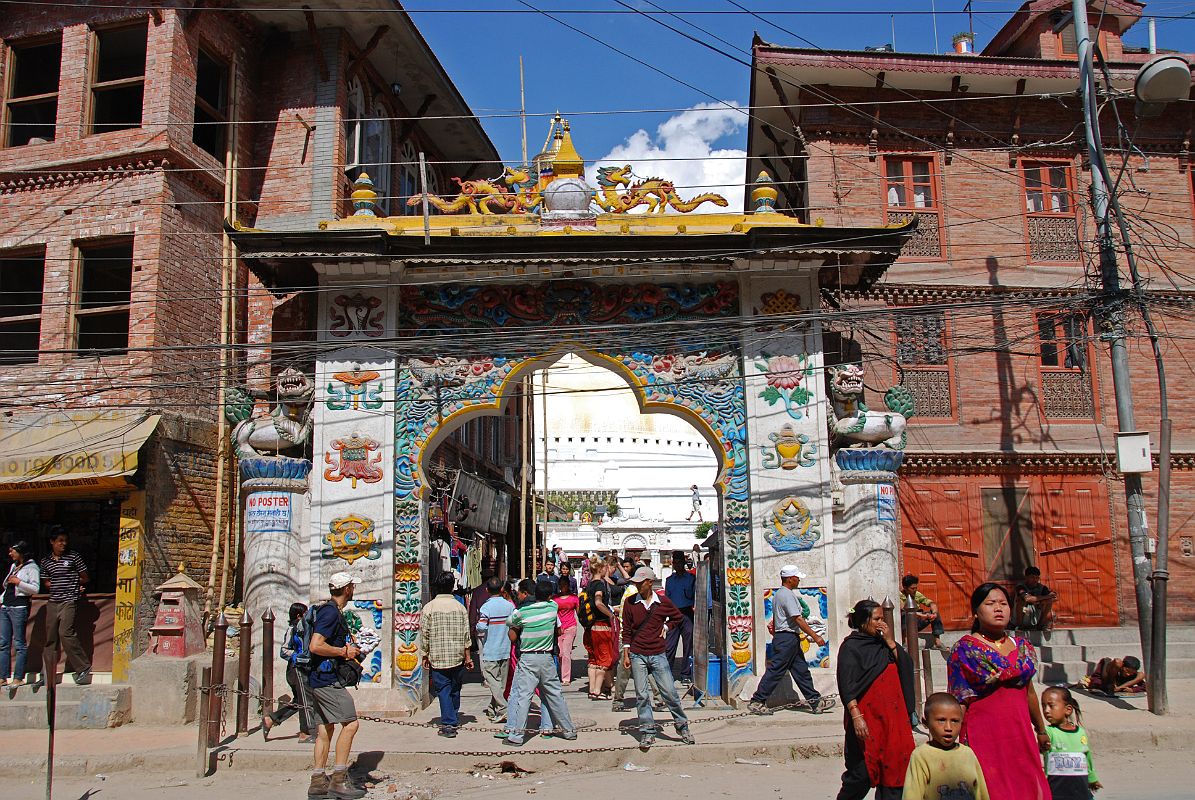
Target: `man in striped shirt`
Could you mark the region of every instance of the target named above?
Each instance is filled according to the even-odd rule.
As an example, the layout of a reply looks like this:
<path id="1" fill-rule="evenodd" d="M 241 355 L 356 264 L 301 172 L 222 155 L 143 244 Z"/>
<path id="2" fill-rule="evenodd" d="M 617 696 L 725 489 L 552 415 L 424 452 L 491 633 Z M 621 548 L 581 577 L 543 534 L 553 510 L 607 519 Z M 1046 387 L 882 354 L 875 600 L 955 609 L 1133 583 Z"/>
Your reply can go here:
<path id="1" fill-rule="evenodd" d="M 559 736 L 568 741 L 576 740 L 577 735 L 565 701 L 553 654 L 557 629 L 558 607 L 551 600 L 553 591 L 550 582 L 542 580 L 535 585 L 535 601 L 512 612 L 507 622 L 510 640 L 519 644 L 519 657 L 511 691 L 505 742 L 510 745 L 522 746 L 525 734 L 524 729 L 533 693 L 539 689 L 542 710 L 545 706 Z"/>
<path id="2" fill-rule="evenodd" d="M 75 683 L 79 685 L 89 685 L 92 680 L 90 659 L 79 640 L 75 628 L 76 613 L 83 586 L 89 579 L 86 564 L 78 553 L 68 549 L 68 535 L 60 529 L 54 529 L 49 536 L 51 553 L 40 561 L 42 583 L 48 588 L 49 596 L 47 604 L 45 650 L 57 653 L 59 646 L 66 652 L 67 669 L 72 670 Z M 46 675 L 45 680 L 55 680 L 55 675 Z"/>

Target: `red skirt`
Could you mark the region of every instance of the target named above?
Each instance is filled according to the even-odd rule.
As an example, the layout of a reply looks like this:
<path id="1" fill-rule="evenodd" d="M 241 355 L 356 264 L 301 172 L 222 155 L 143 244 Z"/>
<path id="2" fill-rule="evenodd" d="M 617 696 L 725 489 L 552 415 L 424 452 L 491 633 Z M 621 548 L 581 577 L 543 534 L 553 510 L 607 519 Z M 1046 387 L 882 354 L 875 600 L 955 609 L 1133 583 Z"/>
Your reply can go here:
<path id="1" fill-rule="evenodd" d="M 589 665 L 603 669 L 611 669 L 615 663 L 616 656 L 613 631 L 609 623 L 597 623 L 586 629 L 583 640 L 587 655 Z"/>
<path id="2" fill-rule="evenodd" d="M 914 745 L 910 720 L 906 708 L 898 670 L 895 664 L 890 664 L 870 686 L 859 701 L 859 707 L 866 721 L 871 736 L 863 743 L 864 757 L 871 785 L 875 787 L 902 787 Z"/>

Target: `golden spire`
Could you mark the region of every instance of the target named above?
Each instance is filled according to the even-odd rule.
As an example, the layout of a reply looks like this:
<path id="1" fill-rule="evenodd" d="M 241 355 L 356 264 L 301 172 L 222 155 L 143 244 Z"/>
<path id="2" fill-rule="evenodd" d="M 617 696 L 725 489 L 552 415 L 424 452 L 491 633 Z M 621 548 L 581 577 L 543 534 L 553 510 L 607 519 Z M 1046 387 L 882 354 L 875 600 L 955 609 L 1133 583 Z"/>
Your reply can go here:
<path id="1" fill-rule="evenodd" d="M 581 177 L 584 173 L 584 161 L 575 148 L 572 141 L 569 122 L 565 120 L 556 134 L 557 143 L 554 148 L 556 152 L 552 161 L 554 176 L 559 177 Z"/>

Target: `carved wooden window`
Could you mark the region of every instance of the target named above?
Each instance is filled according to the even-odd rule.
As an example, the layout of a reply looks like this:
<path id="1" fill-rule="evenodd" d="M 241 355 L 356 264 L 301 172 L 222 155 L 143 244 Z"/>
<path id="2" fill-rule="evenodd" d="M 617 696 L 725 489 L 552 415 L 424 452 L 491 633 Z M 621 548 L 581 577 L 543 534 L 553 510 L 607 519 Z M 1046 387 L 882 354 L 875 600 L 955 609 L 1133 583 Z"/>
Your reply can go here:
<path id="1" fill-rule="evenodd" d="M 955 418 L 954 390 L 949 361 L 949 342 L 946 314 L 941 311 L 922 311 L 912 308 L 898 310 L 896 317 L 896 356 L 901 383 L 913 393 L 915 404 L 915 420 L 949 420 Z"/>
<path id="2" fill-rule="evenodd" d="M 133 238 L 127 238 L 78 245 L 77 300 L 74 312 L 76 348 L 80 356 L 98 356 L 124 353 L 128 349 L 133 265 Z"/>
<path id="3" fill-rule="evenodd" d="M 137 128 L 142 125 L 148 28 L 146 20 L 132 26 L 95 30 L 90 81 L 91 107 L 91 133 Z"/>
<path id="4" fill-rule="evenodd" d="M 1026 216 L 1026 230 L 1028 254 L 1031 262 L 1074 262 L 1080 259 L 1076 197 L 1073 168 L 1069 163 L 1055 162 L 1022 162 Z"/>
<path id="5" fill-rule="evenodd" d="M 1091 352 L 1090 326 L 1086 316 L 1072 312 L 1051 312 L 1037 314 L 1042 406 L 1047 418 L 1060 419 L 1090 420 L 1095 418 L 1095 408 L 1092 375 L 1090 368 Z"/>
<path id="6" fill-rule="evenodd" d="M 885 195 L 886 221 L 890 223 L 904 222 L 915 215 L 920 217 L 919 227 L 903 248 L 901 255 L 905 257 L 938 259 L 943 257 L 942 247 L 941 220 L 935 164 L 933 158 L 885 156 L 885 178 L 883 184 Z"/>
<path id="7" fill-rule="evenodd" d="M 56 137 L 56 129 L 61 57 L 61 33 L 52 39 L 11 45 L 8 69 L 8 83 L 5 93 L 4 116 L 4 146 L 13 147 L 29 144 L 53 141 Z"/>
<path id="8" fill-rule="evenodd" d="M 228 64 L 200 47 L 197 58 L 196 94 L 194 111 L 193 142 L 202 149 L 221 161 L 225 161 L 228 132 L 230 83 L 230 72 Z"/>
<path id="9" fill-rule="evenodd" d="M 35 252 L 27 251 L 0 254 L 0 364 L 21 364 L 36 363 L 39 357 L 45 257 L 44 250 Z"/>

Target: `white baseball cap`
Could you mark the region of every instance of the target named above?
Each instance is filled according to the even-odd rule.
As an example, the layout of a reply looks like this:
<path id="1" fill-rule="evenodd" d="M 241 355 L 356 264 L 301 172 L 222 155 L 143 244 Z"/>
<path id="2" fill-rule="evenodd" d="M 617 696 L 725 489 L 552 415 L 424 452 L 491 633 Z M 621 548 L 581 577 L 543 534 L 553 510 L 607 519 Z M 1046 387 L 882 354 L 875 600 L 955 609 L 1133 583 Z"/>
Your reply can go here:
<path id="1" fill-rule="evenodd" d="M 780 577 L 783 579 L 794 577 L 804 580 L 806 576 L 796 565 L 786 564 L 780 568 Z"/>
<path id="2" fill-rule="evenodd" d="M 651 568 L 644 566 L 640 566 L 630 578 L 630 581 L 634 583 L 639 583 L 650 580 L 656 580 L 656 575 Z"/>
<path id="3" fill-rule="evenodd" d="M 333 573 L 329 580 L 329 587 L 332 589 L 341 589 L 351 584 L 359 583 L 358 578 L 349 573 L 344 571 Z"/>

